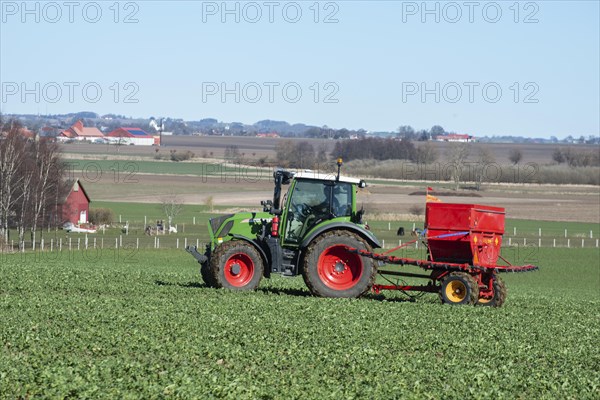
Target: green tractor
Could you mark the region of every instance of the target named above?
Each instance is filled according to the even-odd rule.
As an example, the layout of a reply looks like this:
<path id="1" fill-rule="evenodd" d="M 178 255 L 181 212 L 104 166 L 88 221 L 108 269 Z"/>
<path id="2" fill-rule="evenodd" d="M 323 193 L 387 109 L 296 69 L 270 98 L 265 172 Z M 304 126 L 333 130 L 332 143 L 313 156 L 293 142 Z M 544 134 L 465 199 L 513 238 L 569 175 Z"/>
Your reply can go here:
<path id="1" fill-rule="evenodd" d="M 200 272 L 205 283 L 211 287 L 238 290 L 255 290 L 263 276 L 267 278 L 273 273 L 289 276 L 302 275 L 307 286 L 314 295 L 324 297 L 358 297 L 371 289 L 377 270 L 373 260 L 348 251 L 349 248 L 371 252 L 373 248 L 381 247 L 377 239 L 362 220 L 363 210 L 357 210 L 357 189 L 367 187 L 363 180 L 340 176 L 341 159 L 337 161 L 337 174 L 326 174 L 309 171 L 296 173 L 280 169 L 274 172 L 274 193 L 273 200 L 262 201 L 263 212 L 245 212 L 220 216 L 210 219 L 208 225 L 210 240 L 203 255 L 195 246 L 189 246 L 185 249 L 201 264 Z M 290 185 L 287 193 L 281 200 L 282 185 Z"/>

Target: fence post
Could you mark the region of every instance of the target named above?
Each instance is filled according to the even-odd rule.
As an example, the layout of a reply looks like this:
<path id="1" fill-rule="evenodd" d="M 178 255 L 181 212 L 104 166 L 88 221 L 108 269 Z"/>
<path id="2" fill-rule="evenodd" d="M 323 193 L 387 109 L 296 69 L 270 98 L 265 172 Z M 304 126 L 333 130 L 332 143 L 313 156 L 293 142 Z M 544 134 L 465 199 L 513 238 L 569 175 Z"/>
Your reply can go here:
<path id="1" fill-rule="evenodd" d="M 388 231 L 391 230 L 391 222 L 388 222 Z"/>
<path id="2" fill-rule="evenodd" d="M 160 248 L 160 238 L 157 238 L 157 248 Z"/>
<path id="3" fill-rule="evenodd" d="M 540 227 L 538 230 L 538 236 L 541 237 L 542 235 L 542 231 Z"/>
<path id="4" fill-rule="evenodd" d="M 95 250 L 96 248 L 96 237 L 94 237 L 93 246 Z"/>
<path id="5" fill-rule="evenodd" d="M 144 229 L 146 227 L 147 223 L 147 218 L 148 217 L 144 216 Z"/>
<path id="6" fill-rule="evenodd" d="M 599 239 L 596 239 L 596 246 L 598 249 L 600 242 L 599 244 Z"/>
<path id="7" fill-rule="evenodd" d="M 553 247 L 556 247 L 556 240 L 554 237 L 553 242 Z"/>
<path id="8" fill-rule="evenodd" d="M 139 249 L 139 238 L 140 237 L 136 238 L 136 249 Z"/>
<path id="9" fill-rule="evenodd" d="M 179 249 L 179 238 L 177 238 L 176 241 L 176 248 Z"/>
<path id="10" fill-rule="evenodd" d="M 122 247 L 122 235 L 119 235 L 119 247 Z"/>
<path id="11" fill-rule="evenodd" d="M 567 229 L 565 229 L 564 232 L 564 237 L 567 238 Z"/>
<path id="12" fill-rule="evenodd" d="M 103 244 L 104 238 L 101 238 L 101 249 L 103 249 Z"/>
<path id="13" fill-rule="evenodd" d="M 53 239 L 51 239 L 50 250 L 51 253 L 53 250 Z"/>
<path id="14" fill-rule="evenodd" d="M 515 226 L 513 229 L 513 236 L 517 236 L 516 235 L 517 230 Z"/>
<path id="15" fill-rule="evenodd" d="M 40 243 L 40 247 L 42 252 L 44 251 L 44 239 L 42 238 Z"/>
<path id="16" fill-rule="evenodd" d="M 584 246 L 584 240 L 582 237 L 581 245 L 582 249 Z"/>
<path id="17" fill-rule="evenodd" d="M 122 217 L 120 213 L 119 218 L 119 223 L 122 223 Z"/>
<path id="18" fill-rule="evenodd" d="M 187 248 L 187 238 L 184 238 L 184 248 Z"/>
<path id="19" fill-rule="evenodd" d="M 590 230 L 590 236 L 589 234 L 590 239 L 593 238 L 593 232 L 594 231 Z"/>
<path id="20" fill-rule="evenodd" d="M 511 241 L 512 238 L 509 237 L 509 240 L 508 245 L 511 246 L 512 239 Z"/>
<path id="21" fill-rule="evenodd" d="M 567 247 L 570 248 L 570 239 L 568 239 L 567 242 Z"/>
<path id="22" fill-rule="evenodd" d="M 386 240 L 382 239 L 382 248 L 385 249 L 385 241 Z"/>
<path id="23" fill-rule="evenodd" d="M 86 232 L 85 239 L 85 243 L 84 241 L 85 245 L 85 249 L 88 249 L 88 236 Z"/>
<path id="24" fill-rule="evenodd" d="M 82 238 L 78 237 L 77 244 L 77 250 L 80 250 L 80 239 Z"/>
<path id="25" fill-rule="evenodd" d="M 196 223 L 196 218 L 194 215 L 193 220 L 193 225 L 197 224 Z"/>
<path id="26" fill-rule="evenodd" d="M 538 241 L 538 248 L 542 247 L 541 246 L 541 238 L 539 238 Z"/>
<path id="27" fill-rule="evenodd" d="M 523 243 L 525 247 L 526 245 L 526 238 L 523 238 Z"/>
<path id="28" fill-rule="evenodd" d="M 197 239 L 196 242 L 196 248 L 200 247 L 199 246 L 199 239 Z"/>
<path id="29" fill-rule="evenodd" d="M 115 249 L 119 248 L 118 247 L 118 238 L 115 238 Z"/>

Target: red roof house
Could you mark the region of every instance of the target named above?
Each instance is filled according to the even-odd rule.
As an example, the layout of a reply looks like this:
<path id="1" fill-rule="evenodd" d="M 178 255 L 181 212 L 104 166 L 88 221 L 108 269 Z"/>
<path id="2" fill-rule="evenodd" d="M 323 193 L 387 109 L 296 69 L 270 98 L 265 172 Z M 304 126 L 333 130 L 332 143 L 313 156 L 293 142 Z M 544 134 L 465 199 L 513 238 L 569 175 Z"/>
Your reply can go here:
<path id="1" fill-rule="evenodd" d="M 71 188 L 62 203 L 62 218 L 63 222 L 72 222 L 73 224 L 86 223 L 89 221 L 89 205 L 91 201 L 85 190 L 78 179 L 69 182 Z"/>
<path id="2" fill-rule="evenodd" d="M 59 137 L 62 139 L 89 140 L 100 139 L 105 137 L 98 128 L 94 127 L 84 127 L 82 122 L 83 121 L 79 120 L 70 127 L 60 133 Z"/>
<path id="3" fill-rule="evenodd" d="M 155 145 L 155 138 L 147 133 L 143 130 L 139 128 L 131 127 L 122 127 L 112 131 L 108 134 L 106 136 L 111 142 L 116 143 L 140 145 Z"/>

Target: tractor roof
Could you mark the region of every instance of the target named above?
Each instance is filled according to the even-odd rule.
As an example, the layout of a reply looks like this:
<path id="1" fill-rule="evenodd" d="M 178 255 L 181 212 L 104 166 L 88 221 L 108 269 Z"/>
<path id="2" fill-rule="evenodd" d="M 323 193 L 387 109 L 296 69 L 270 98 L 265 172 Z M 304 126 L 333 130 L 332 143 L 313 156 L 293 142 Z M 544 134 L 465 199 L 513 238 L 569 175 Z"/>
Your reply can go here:
<path id="1" fill-rule="evenodd" d="M 294 178 L 297 179 L 325 180 L 328 181 L 336 181 L 336 173 L 323 173 L 310 170 L 303 170 L 305 171 L 298 172 L 294 174 Z M 359 184 L 361 180 L 357 178 L 348 177 L 344 176 L 340 176 L 339 179 L 340 182 L 343 182 L 355 184 Z"/>

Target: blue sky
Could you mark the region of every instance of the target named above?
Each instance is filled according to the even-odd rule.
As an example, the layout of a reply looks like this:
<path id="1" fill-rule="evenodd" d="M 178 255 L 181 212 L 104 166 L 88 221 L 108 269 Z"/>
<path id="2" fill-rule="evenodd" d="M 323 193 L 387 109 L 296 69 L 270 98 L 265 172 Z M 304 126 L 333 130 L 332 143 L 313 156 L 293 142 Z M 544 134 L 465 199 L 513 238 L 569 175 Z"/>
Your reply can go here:
<path id="1" fill-rule="evenodd" d="M 438 124 L 449 130 L 478 136 L 511 134 L 534 137 L 596 135 L 600 132 L 600 48 L 599 1 L 477 2 L 401 2 L 387 1 L 287 2 L 283 1 L 233 2 L 167 1 L 105 2 L 36 2 L 2 1 L 0 7 L 0 50 L 1 112 L 6 113 L 65 113 L 85 110 L 142 117 L 167 116 L 191 120 L 211 117 L 226 121 L 255 122 L 263 118 L 375 131 L 394 130 L 400 125 L 411 125 L 420 130 Z"/>

